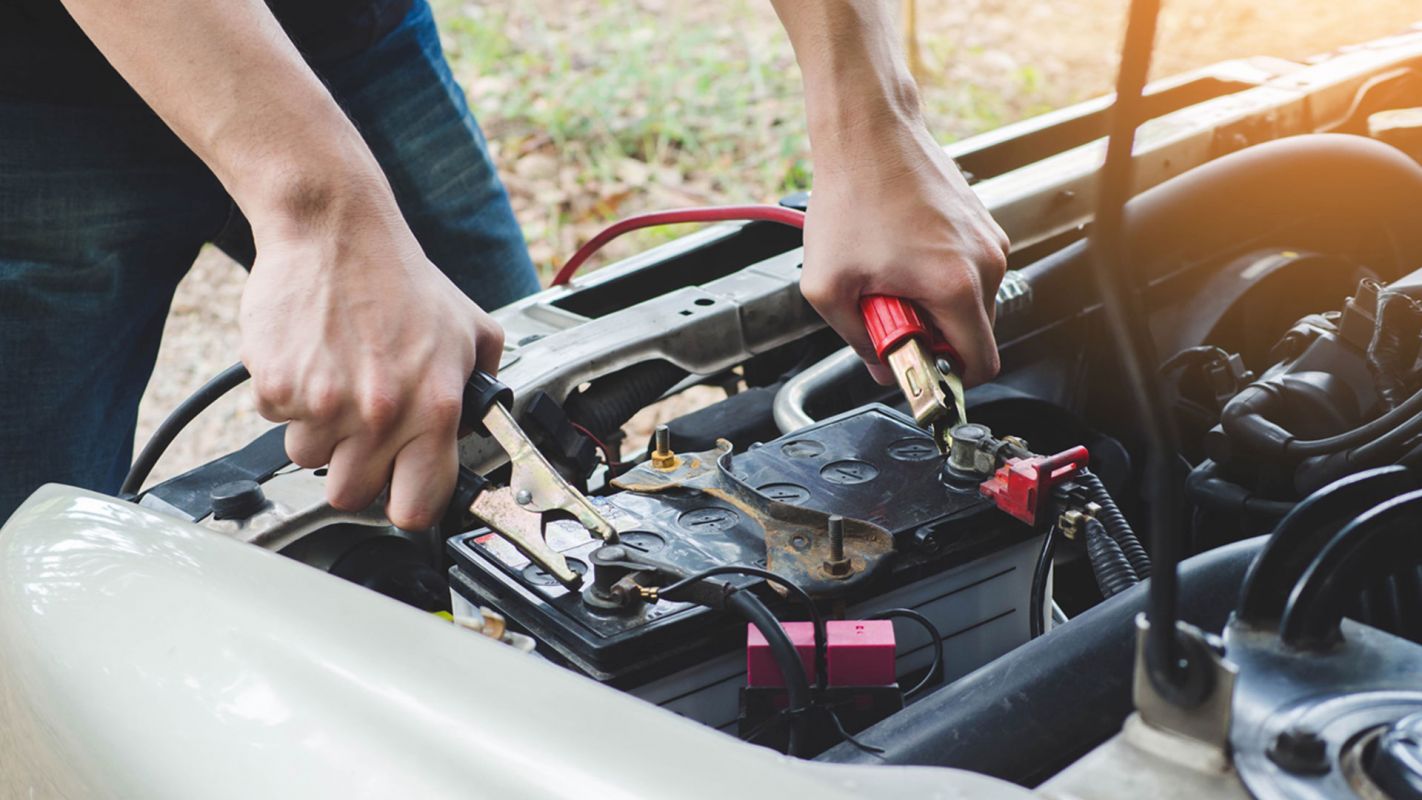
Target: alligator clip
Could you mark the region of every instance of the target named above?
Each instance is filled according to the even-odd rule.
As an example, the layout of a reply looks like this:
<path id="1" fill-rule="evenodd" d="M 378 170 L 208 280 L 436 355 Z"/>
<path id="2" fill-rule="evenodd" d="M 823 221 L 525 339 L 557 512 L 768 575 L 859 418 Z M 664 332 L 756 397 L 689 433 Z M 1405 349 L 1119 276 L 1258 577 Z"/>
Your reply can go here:
<path id="1" fill-rule="evenodd" d="M 917 309 L 908 300 L 882 295 L 869 295 L 861 298 L 860 309 L 877 356 L 892 370 L 917 423 L 932 432 L 940 450 L 946 453 L 951 442 L 950 432 L 954 426 L 967 422 L 962 383 L 958 375 L 962 362 L 958 353 L 937 330 L 924 323 Z"/>
<path id="2" fill-rule="evenodd" d="M 512 391 L 485 372 L 476 371 L 465 387 L 461 424 L 478 434 L 492 438 L 508 456 L 512 467 L 508 486 L 494 486 L 485 478 L 461 466 L 459 482 L 446 519 L 446 527 L 460 526 L 472 516 L 510 543 L 522 554 L 569 588 L 577 588 L 582 580 L 561 554 L 550 547 L 544 537 L 548 513 L 572 517 L 593 535 L 608 543 L 617 542 L 617 531 L 582 493 L 568 483 L 536 448 L 508 411 L 512 401 Z"/>

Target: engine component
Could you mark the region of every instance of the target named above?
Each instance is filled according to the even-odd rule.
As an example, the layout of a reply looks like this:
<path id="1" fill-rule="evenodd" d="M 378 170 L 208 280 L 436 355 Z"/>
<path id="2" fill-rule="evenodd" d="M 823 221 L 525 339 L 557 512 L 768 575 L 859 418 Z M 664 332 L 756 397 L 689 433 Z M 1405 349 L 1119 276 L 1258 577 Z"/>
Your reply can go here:
<path id="1" fill-rule="evenodd" d="M 624 491 L 592 500 L 620 533 L 616 547 L 603 547 L 574 523 L 551 521 L 547 540 L 583 578 L 581 590 L 565 588 L 505 542 L 482 530 L 452 538 L 450 581 L 455 609 L 484 605 L 501 609 L 513 624 L 538 639 L 540 652 L 585 674 L 719 728 L 732 729 L 738 721 L 738 688 L 743 682 L 742 627 L 722 614 L 684 602 L 623 600 L 639 569 L 658 564 L 668 574 L 690 574 L 721 565 L 767 567 L 820 596 L 840 598 L 850 618 L 868 618 L 878 610 L 900 607 L 919 611 L 950 640 L 953 654 L 944 671 L 952 679 L 1027 640 L 1029 585 L 1043 534 L 1003 513 L 971 483 L 945 479 L 945 459 L 930 436 L 909 418 L 884 406 L 869 406 L 740 453 L 677 454 L 675 463 L 642 466 L 615 482 Z M 916 631 L 899 638 L 899 672 L 927 667 L 935 647 Z M 836 554 L 830 530 L 832 515 L 842 516 L 843 549 Z M 762 580 L 735 576 L 735 585 L 762 591 Z M 843 574 L 836 555 L 850 564 Z"/>

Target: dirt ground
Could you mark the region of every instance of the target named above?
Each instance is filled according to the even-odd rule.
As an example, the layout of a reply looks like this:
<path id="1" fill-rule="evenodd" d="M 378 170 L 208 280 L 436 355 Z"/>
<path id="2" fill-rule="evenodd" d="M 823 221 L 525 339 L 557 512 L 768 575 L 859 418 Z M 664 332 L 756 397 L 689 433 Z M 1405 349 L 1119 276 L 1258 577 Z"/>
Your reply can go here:
<path id="1" fill-rule="evenodd" d="M 920 38 L 934 91 L 998 100 L 1002 122 L 1105 92 L 1111 83 L 1125 0 L 919 0 Z M 1155 74 L 1169 74 L 1232 57 L 1264 54 L 1296 59 L 1402 30 L 1422 18 L 1422 4 L 1414 0 L 1363 0 L 1347 3 L 1325 0 L 1166 0 Z M 236 316 L 244 272 L 211 249 L 200 258 L 173 301 L 155 374 L 142 405 L 137 439 L 141 444 L 169 409 L 236 357 L 238 338 Z M 155 472 L 155 477 L 169 476 L 243 444 L 268 426 L 256 413 L 245 388 L 226 398 L 185 432 Z M 774 15 L 752 3 L 749 19 L 720 9 L 721 4 L 676 0 L 643 0 L 639 3 L 678 25 L 775 26 Z M 556 186 L 567 174 L 554 167 L 511 182 L 515 205 L 526 228 L 534 223 L 547 192 L 575 193 L 579 187 Z M 617 14 L 618 2 L 519 0 L 521 9 L 543 7 L 551 18 L 571 13 Z M 981 114 L 959 127 L 952 118 L 937 120 L 944 138 L 965 135 L 982 126 Z M 450 3 L 438 7 L 442 24 L 452 24 L 456 15 L 480 11 Z M 501 171 L 512 175 L 519 167 L 515 157 L 498 153 Z M 595 219 L 570 232 L 569 239 L 580 240 L 596 228 Z M 789 58 L 783 38 L 766 37 L 782 50 L 774 57 Z M 655 181 L 641 189 L 646 204 L 656 193 Z M 484 126 L 497 125 L 498 120 L 483 112 Z"/>

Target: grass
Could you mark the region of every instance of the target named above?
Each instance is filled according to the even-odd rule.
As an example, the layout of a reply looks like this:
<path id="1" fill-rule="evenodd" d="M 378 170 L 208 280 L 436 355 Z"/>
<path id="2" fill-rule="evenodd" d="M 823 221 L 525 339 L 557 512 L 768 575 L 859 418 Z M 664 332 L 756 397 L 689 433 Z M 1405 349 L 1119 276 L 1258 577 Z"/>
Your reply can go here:
<path id="1" fill-rule="evenodd" d="M 606 222 L 639 210 L 695 203 L 766 201 L 810 185 L 812 174 L 798 72 L 791 49 L 766 0 L 732 0 L 702 4 L 615 0 L 483 3 L 435 0 L 448 58 L 484 126 L 535 259 L 545 273 Z M 1013 91 L 925 85 L 925 111 L 944 139 L 993 127 L 1021 114 L 1022 96 L 1033 94 L 1038 75 L 1029 68 L 1020 70 Z M 611 255 L 631 253 L 685 232 L 666 228 L 637 234 L 613 247 Z M 938 38 L 925 51 L 929 63 L 948 61 L 956 44 Z"/>

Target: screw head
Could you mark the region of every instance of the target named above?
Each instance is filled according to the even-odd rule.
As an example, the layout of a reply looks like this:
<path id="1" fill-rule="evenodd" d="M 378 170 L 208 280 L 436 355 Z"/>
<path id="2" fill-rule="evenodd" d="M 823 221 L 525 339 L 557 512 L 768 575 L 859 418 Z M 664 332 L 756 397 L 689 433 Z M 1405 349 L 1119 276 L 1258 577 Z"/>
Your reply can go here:
<path id="1" fill-rule="evenodd" d="M 1304 775 L 1326 774 L 1330 769 L 1327 742 L 1314 731 L 1299 727 L 1291 727 L 1279 733 L 1270 747 L 1267 754 L 1270 760 L 1287 772 Z"/>
<path id="2" fill-rule="evenodd" d="M 515 495 L 515 502 L 521 506 L 525 506 L 532 502 L 532 498 L 531 493 L 527 490 L 519 490 Z"/>

